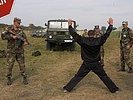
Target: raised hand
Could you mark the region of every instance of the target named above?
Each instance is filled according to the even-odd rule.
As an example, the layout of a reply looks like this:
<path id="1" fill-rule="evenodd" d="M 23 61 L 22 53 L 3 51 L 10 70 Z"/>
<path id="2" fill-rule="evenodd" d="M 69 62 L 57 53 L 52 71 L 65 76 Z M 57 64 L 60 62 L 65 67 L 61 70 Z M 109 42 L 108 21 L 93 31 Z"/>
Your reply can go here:
<path id="1" fill-rule="evenodd" d="M 68 26 L 72 25 L 72 19 L 68 19 Z"/>
<path id="2" fill-rule="evenodd" d="M 109 25 L 113 25 L 113 20 L 114 19 L 110 18 L 109 19 L 107 22 Z"/>

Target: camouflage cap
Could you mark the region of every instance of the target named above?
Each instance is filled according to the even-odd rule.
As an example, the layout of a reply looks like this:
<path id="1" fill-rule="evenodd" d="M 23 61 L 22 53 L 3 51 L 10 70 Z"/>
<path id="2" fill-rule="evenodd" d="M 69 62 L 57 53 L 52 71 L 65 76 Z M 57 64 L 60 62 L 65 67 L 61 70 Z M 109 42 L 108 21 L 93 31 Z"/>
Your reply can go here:
<path id="1" fill-rule="evenodd" d="M 14 18 L 14 22 L 18 22 L 21 23 L 21 19 L 16 17 Z"/>
<path id="2" fill-rule="evenodd" d="M 124 21 L 123 20 L 122 25 L 127 24 L 128 24 L 128 21 Z"/>

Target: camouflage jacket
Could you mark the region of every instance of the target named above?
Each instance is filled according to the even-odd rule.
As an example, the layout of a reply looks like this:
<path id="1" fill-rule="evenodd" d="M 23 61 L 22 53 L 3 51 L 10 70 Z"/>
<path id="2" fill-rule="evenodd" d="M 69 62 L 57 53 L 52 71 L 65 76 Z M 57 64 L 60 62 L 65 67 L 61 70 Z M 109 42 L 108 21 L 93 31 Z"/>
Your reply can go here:
<path id="1" fill-rule="evenodd" d="M 97 38 L 101 37 L 104 33 L 100 30 L 98 31 L 94 31 L 95 33 L 94 32 L 94 37 Z"/>
<path id="2" fill-rule="evenodd" d="M 88 32 L 85 32 L 81 35 L 84 37 L 88 37 Z"/>
<path id="3" fill-rule="evenodd" d="M 18 30 L 14 30 L 14 27 L 12 26 L 10 27 L 8 27 L 3 33 L 2 31 L 1 37 L 3 40 L 7 40 L 7 54 L 8 52 L 13 53 L 23 53 L 24 51 L 23 45 L 24 43 L 24 39 L 27 40 L 26 36 L 22 29 L 20 27 Z M 13 33 L 12 35 L 11 31 L 15 33 L 15 35 L 20 37 L 22 38 L 13 39 L 12 37 Z"/>
<path id="4" fill-rule="evenodd" d="M 125 45 L 129 45 L 132 46 L 133 42 L 133 32 L 130 28 L 124 29 L 123 27 L 121 34 L 120 33 L 121 37 L 120 40 L 121 38 L 121 43 Z"/>

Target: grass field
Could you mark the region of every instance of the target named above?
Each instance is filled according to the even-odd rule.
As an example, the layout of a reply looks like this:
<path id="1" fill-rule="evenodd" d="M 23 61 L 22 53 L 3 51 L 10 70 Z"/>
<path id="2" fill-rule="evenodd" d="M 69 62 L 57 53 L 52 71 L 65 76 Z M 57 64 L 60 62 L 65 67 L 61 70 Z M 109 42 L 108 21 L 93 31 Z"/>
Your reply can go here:
<path id="1" fill-rule="evenodd" d="M 25 47 L 25 55 L 26 65 L 29 83 L 28 85 L 23 85 L 22 82 L 22 78 L 20 75 L 18 65 L 16 62 L 13 71 L 13 83 L 11 86 L 7 86 L 6 83 L 6 74 L 7 68 L 6 63 L 6 59 L 2 58 L 0 58 L 0 100 L 133 100 L 133 74 L 129 74 L 126 72 L 116 72 L 119 67 L 119 39 L 115 38 L 110 38 L 105 45 L 105 67 L 104 67 L 107 73 L 111 78 L 118 86 L 122 91 L 118 92 L 120 93 L 114 94 L 110 93 L 109 91 L 98 77 L 93 73 L 92 72 L 83 79 L 74 89 L 71 93 L 63 93 L 62 88 L 62 86 L 68 82 L 74 75 L 79 68 L 82 62 L 81 58 L 80 57 L 80 48 L 77 44 L 76 51 L 72 52 L 62 51 L 56 51 L 54 52 L 50 51 L 46 51 L 44 38 L 32 38 L 29 36 L 28 38 L 29 40 L 33 46 L 31 47 Z M 31 53 L 36 50 L 37 50 L 41 51 L 42 55 L 41 56 L 35 57 L 31 56 Z M 0 39 L 0 49 L 6 49 L 6 41 L 4 41 Z M 132 58 L 133 60 L 133 55 Z"/>

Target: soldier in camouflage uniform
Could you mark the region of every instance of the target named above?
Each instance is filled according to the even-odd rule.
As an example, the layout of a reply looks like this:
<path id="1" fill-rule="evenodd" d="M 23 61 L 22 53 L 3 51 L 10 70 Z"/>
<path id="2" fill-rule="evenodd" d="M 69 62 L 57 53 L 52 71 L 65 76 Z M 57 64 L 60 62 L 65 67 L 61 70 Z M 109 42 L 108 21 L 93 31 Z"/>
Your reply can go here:
<path id="1" fill-rule="evenodd" d="M 84 37 L 88 37 L 88 33 L 87 29 L 84 29 L 84 31 L 82 35 Z"/>
<path id="2" fill-rule="evenodd" d="M 94 35 L 95 33 L 94 37 L 97 38 L 101 37 L 104 33 L 100 30 L 99 25 L 96 25 L 94 28 Z M 101 63 L 103 67 L 104 65 L 104 46 L 101 46 L 100 53 L 101 51 L 100 55 L 101 53 Z"/>
<path id="3" fill-rule="evenodd" d="M 127 21 L 123 21 L 122 24 L 123 28 L 121 33 L 120 36 L 121 36 L 120 41 L 120 46 L 121 60 L 121 69 L 118 71 L 125 71 L 125 63 L 127 65 L 129 70 L 128 69 L 128 73 L 132 73 L 133 72 L 132 67 L 132 63 L 130 57 L 131 48 L 133 43 L 133 31 L 129 28 L 128 27 L 128 22 Z"/>
<path id="4" fill-rule="evenodd" d="M 28 84 L 27 77 L 25 71 L 26 71 L 25 66 L 24 54 L 24 50 L 23 46 L 27 44 L 28 44 L 28 42 L 25 34 L 21 28 L 20 27 L 21 19 L 17 18 L 14 18 L 13 24 L 10 28 L 9 26 L 6 31 L 2 32 L 1 36 L 3 40 L 7 40 L 7 65 L 8 63 L 7 68 L 8 66 L 7 78 L 8 82 L 7 80 L 7 85 L 11 85 L 12 83 L 12 70 L 14 65 L 15 59 L 18 62 L 20 70 L 20 72 L 23 77 L 23 82 L 25 85 Z"/>

